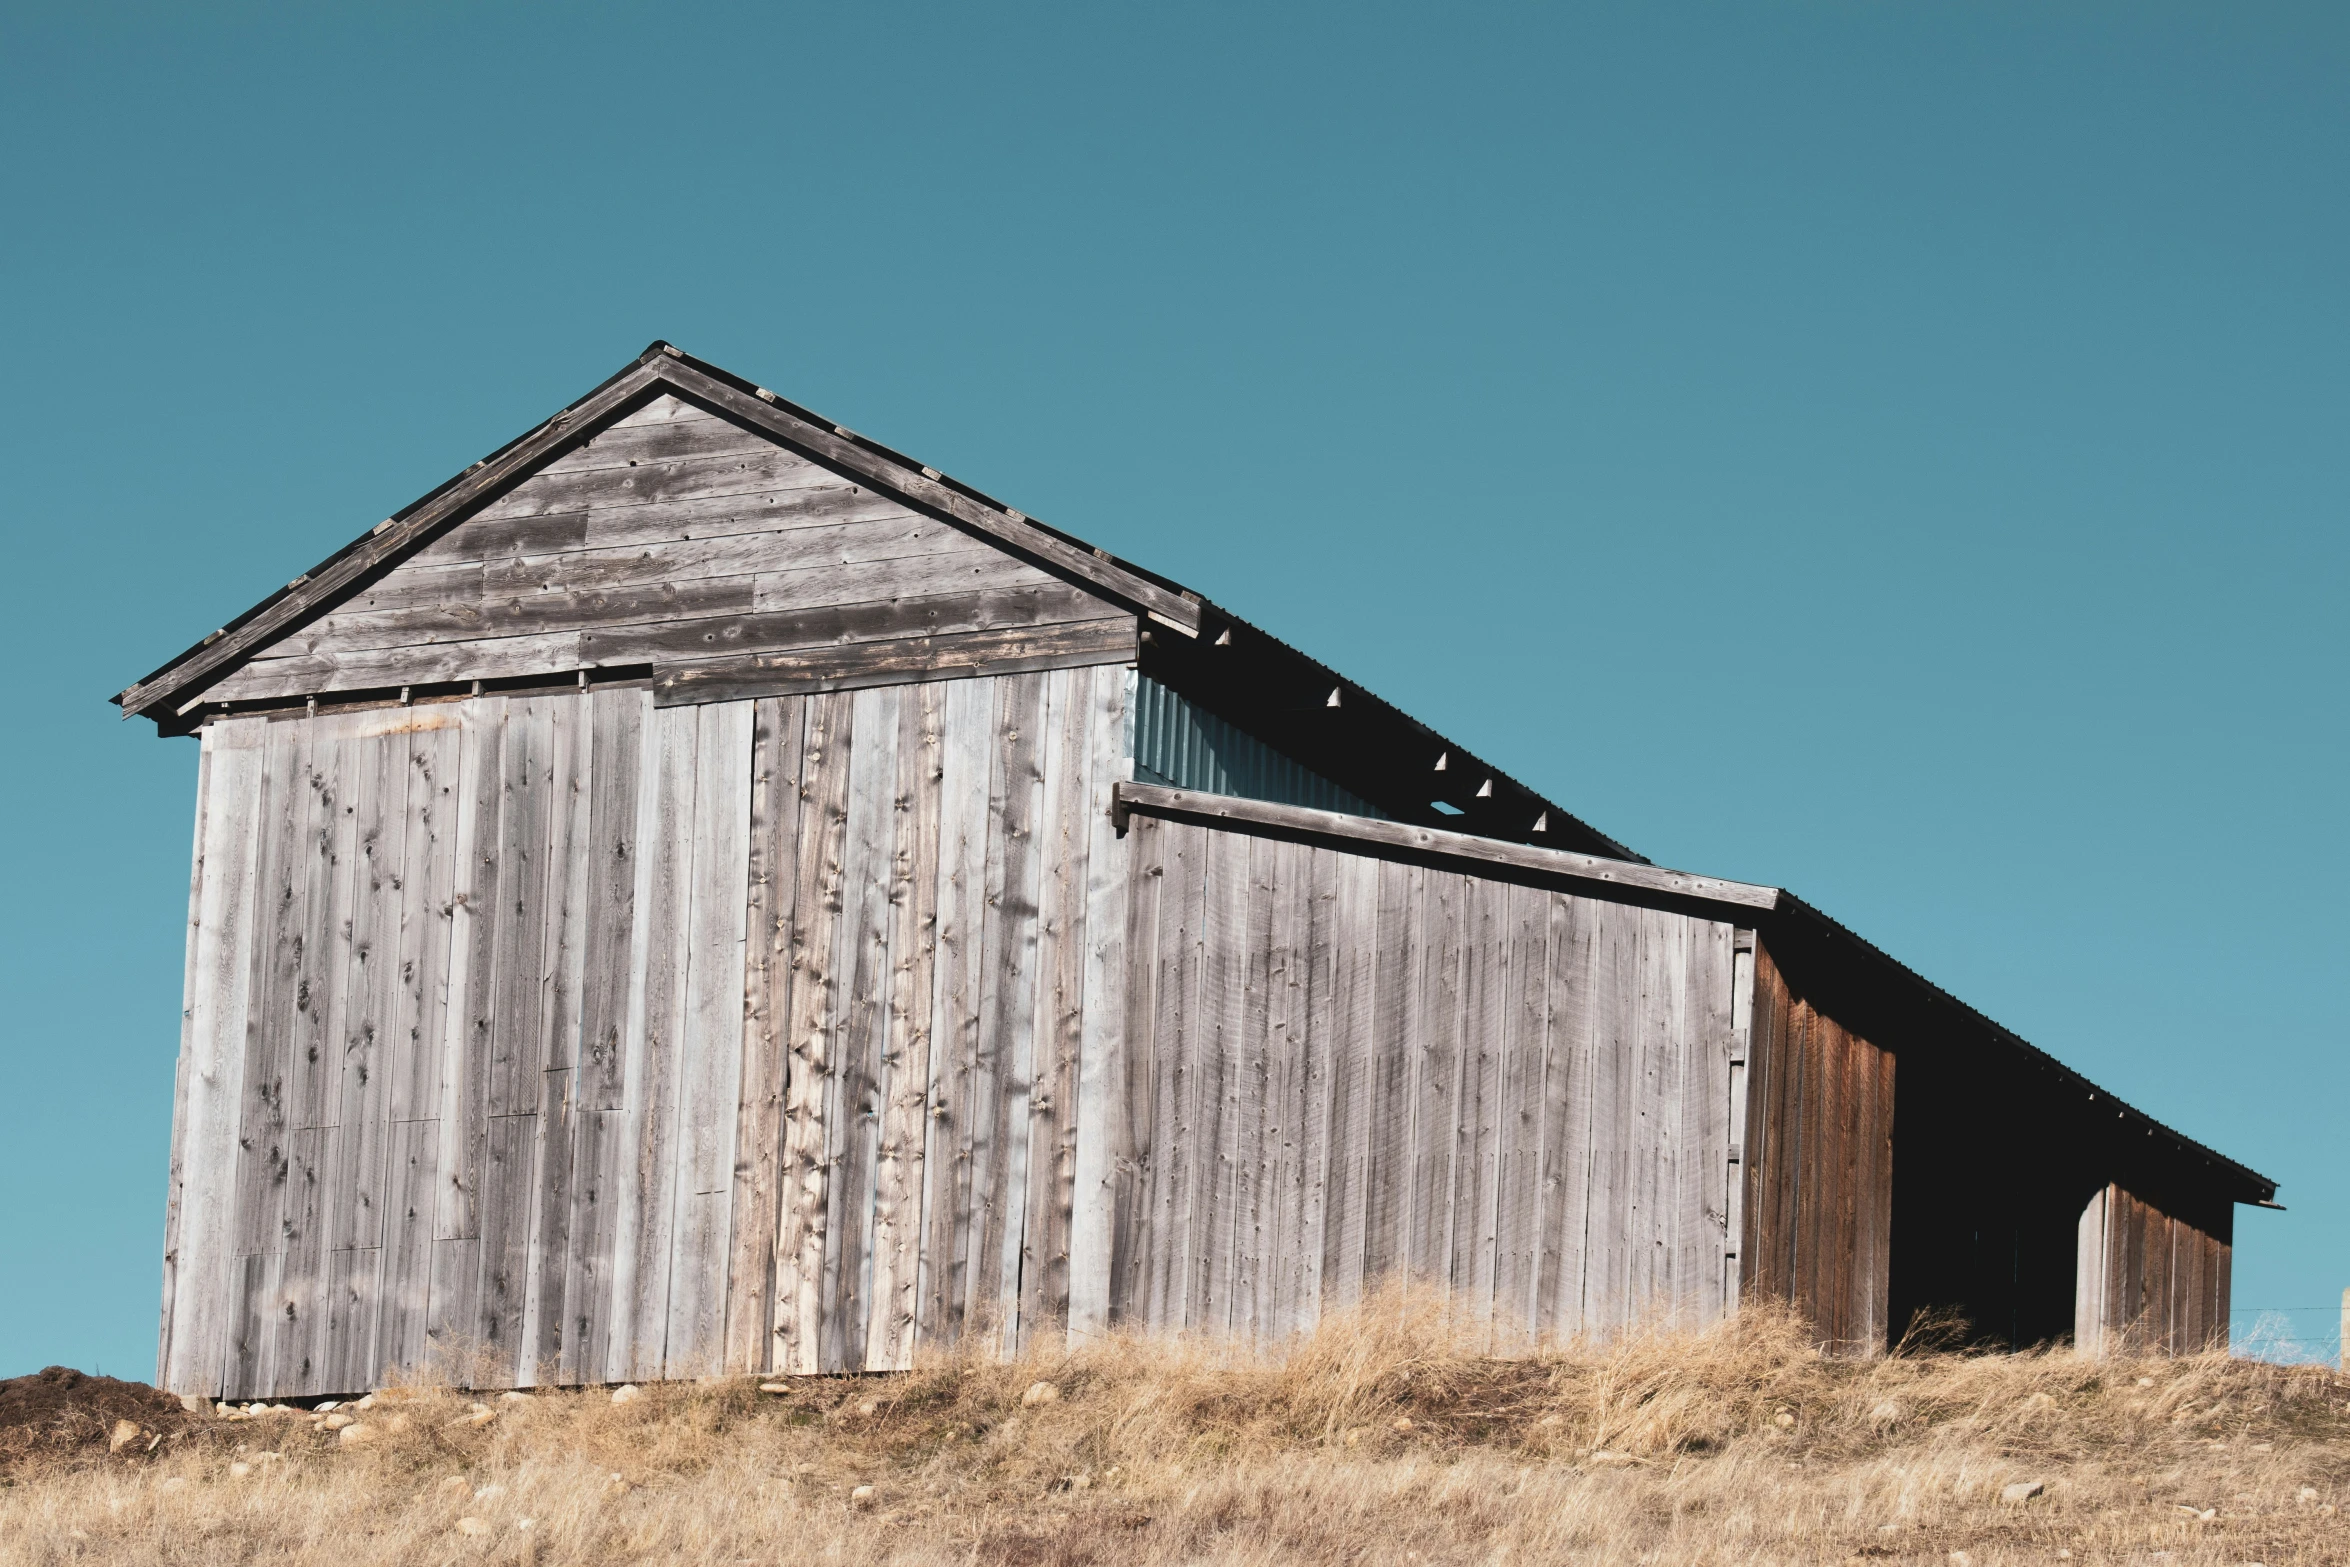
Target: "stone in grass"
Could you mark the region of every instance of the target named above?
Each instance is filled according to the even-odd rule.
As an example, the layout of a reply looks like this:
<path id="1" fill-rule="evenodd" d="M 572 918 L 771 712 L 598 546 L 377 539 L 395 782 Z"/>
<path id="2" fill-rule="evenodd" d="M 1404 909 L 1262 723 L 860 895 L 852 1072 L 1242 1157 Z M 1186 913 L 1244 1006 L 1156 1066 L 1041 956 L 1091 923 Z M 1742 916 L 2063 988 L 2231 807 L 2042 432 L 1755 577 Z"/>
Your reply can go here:
<path id="1" fill-rule="evenodd" d="M 612 1390 L 611 1401 L 615 1404 L 626 1404 L 639 1400 L 643 1395 L 641 1389 L 633 1384 L 624 1384 Z"/>
<path id="2" fill-rule="evenodd" d="M 337 1439 L 339 1446 L 347 1448 L 363 1446 L 373 1442 L 377 1435 L 377 1428 L 366 1423 L 355 1423 L 342 1427 L 338 1432 Z"/>
<path id="3" fill-rule="evenodd" d="M 1036 1381 L 1022 1394 L 1021 1403 L 1023 1407 L 1032 1408 L 1057 1402 L 1061 1395 L 1057 1386 L 1049 1381 Z"/>
<path id="4" fill-rule="evenodd" d="M 771 1381 L 758 1384 L 758 1391 L 767 1394 L 787 1394 L 793 1390 L 789 1384 Z"/>
<path id="5" fill-rule="evenodd" d="M 874 1501 L 876 1496 L 876 1488 L 870 1484 L 856 1486 L 850 1493 L 851 1505 L 859 1507 L 870 1507 Z"/>
<path id="6" fill-rule="evenodd" d="M 326 1416 L 320 1423 L 324 1429 L 336 1431 L 344 1430 L 359 1423 L 351 1414 L 335 1413 Z"/>
<path id="7" fill-rule="evenodd" d="M 113 1425 L 108 1443 L 110 1453 L 118 1453 L 135 1441 L 143 1434 L 140 1426 L 135 1422 L 125 1419 L 118 1419 Z"/>
<path id="8" fill-rule="evenodd" d="M 2046 1485 L 2041 1480 L 2025 1480 L 2011 1483 L 2005 1486 L 2000 1493 L 2000 1501 L 2007 1505 L 2019 1505 L 2043 1494 Z"/>

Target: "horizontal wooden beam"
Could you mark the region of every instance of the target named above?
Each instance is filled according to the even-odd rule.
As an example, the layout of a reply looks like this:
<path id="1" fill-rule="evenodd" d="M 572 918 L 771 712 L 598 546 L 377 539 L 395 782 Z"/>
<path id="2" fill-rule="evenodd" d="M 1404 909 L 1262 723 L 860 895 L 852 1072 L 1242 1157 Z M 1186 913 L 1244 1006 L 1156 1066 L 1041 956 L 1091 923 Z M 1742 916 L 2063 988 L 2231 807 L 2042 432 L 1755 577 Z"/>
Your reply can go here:
<path id="1" fill-rule="evenodd" d="M 1133 616 L 1114 619 L 855 643 L 655 667 L 653 688 L 656 707 L 681 706 L 758 697 L 1133 662 L 1138 624 Z"/>
<path id="2" fill-rule="evenodd" d="M 1451 858 L 1747 908 L 1773 910 L 1779 906 L 1780 890 L 1563 850 L 1549 850 L 1385 820 L 1134 782 L 1121 782 L 1115 790 L 1114 805 L 1117 810 L 1253 826 Z"/>
<path id="3" fill-rule="evenodd" d="M 1097 554 L 1064 541 L 1037 525 L 969 497 L 927 469 L 909 469 L 828 428 L 735 388 L 689 364 L 672 361 L 662 368 L 674 387 L 696 401 L 806 449 L 829 464 L 861 476 L 874 485 L 943 514 L 1091 584 L 1180 632 L 1196 636 L 1200 622 L 1199 604 Z"/>

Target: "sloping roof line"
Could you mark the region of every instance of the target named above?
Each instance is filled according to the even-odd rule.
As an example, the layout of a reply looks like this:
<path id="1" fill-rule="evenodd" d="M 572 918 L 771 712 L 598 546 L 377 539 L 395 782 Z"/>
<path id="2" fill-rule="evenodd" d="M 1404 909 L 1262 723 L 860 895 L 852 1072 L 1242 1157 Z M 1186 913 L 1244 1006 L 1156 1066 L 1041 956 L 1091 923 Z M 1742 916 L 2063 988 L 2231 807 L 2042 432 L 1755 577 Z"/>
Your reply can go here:
<path id="1" fill-rule="evenodd" d="M 1544 813 L 1611 853 L 1639 863 L 1641 856 L 1334 670 L 1158 573 L 1119 558 L 918 461 L 664 341 L 656 341 L 626 367 L 545 421 L 424 495 L 111 699 L 129 716 L 172 717 L 168 706 L 245 655 L 327 609 L 537 468 L 665 390 L 740 419 L 918 505 L 943 514 L 1091 584 L 1167 628 L 1196 637 L 1206 615 L 1219 627 L 1239 627 L 1295 665 L 1354 693 L 1390 718 L 1451 751 L 1533 805 L 1529 820 Z"/>
<path id="2" fill-rule="evenodd" d="M 1116 809 L 1211 823 L 1237 823 L 1310 838 L 1341 841 L 1484 866 L 1518 870 L 1721 907 L 1730 918 L 1751 923 L 1788 922 L 1845 950 L 1848 957 L 1903 985 L 1919 1003 L 1951 1013 L 1960 1023 L 2021 1056 L 2028 1065 L 2051 1074 L 2092 1101 L 2111 1104 L 2120 1120 L 2164 1140 L 2175 1153 L 2197 1158 L 2230 1178 L 2246 1202 L 2272 1203 L 2277 1183 L 2125 1103 L 2047 1053 L 1946 991 L 1785 889 L 1746 883 L 1347 814 L 1136 783 L 1119 783 L 1114 794 Z"/>
<path id="3" fill-rule="evenodd" d="M 916 504 L 939 512 L 1088 583 L 1112 598 L 1181 633 L 1197 633 L 1199 598 L 914 461 L 660 341 L 633 363 L 532 430 L 494 452 L 392 516 L 113 698 L 128 716 L 147 713 L 352 591 L 369 575 L 392 565 L 544 462 L 665 390 L 722 410 Z"/>

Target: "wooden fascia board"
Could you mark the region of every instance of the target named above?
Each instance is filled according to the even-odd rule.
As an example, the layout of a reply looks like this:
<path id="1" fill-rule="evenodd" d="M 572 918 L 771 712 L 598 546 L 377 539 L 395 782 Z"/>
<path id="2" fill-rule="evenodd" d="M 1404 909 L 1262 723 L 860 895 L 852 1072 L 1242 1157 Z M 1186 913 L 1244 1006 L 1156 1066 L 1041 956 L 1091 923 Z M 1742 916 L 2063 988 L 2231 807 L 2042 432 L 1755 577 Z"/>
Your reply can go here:
<path id="1" fill-rule="evenodd" d="M 837 432 L 728 385 L 693 366 L 672 360 L 659 368 L 674 390 L 816 455 L 828 464 L 860 476 L 876 487 L 950 517 L 1018 551 L 1034 557 L 1103 590 L 1106 594 L 1189 635 L 1198 634 L 1201 605 L 1001 510 L 996 509 L 923 472 L 909 470 Z"/>
<path id="2" fill-rule="evenodd" d="M 1214 822 L 1223 821 L 1461 860 L 1751 910 L 1771 911 L 1779 907 L 1779 889 L 1683 873 L 1659 867 L 1560 850 L 1544 849 L 1386 820 L 1135 782 L 1120 782 L 1114 793 L 1114 808 Z"/>
<path id="3" fill-rule="evenodd" d="M 337 600 L 370 573 L 430 539 L 440 525 L 481 502 L 550 458 L 558 447 L 577 438 L 581 431 L 619 413 L 665 379 L 668 367 L 658 359 L 633 366 L 597 392 L 454 481 L 423 504 L 363 540 L 314 575 L 303 579 L 247 622 L 127 690 L 116 699 L 127 716 L 142 714 L 170 696 L 204 682 L 290 629 L 314 611 Z"/>

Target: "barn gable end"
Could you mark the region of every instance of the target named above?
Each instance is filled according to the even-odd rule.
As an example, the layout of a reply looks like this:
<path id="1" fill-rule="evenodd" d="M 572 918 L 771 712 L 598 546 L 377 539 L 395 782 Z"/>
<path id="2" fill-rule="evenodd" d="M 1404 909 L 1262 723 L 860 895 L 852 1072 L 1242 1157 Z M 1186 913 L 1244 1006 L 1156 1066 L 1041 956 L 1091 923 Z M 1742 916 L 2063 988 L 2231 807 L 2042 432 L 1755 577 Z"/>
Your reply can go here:
<path id="1" fill-rule="evenodd" d="M 231 704 L 585 672 L 645 671 L 665 702 L 836 688 L 957 669 L 993 672 L 1131 660 L 1136 644 L 1136 613 L 1083 584 L 743 425 L 666 392 L 563 453 L 200 691 L 202 702 Z"/>

